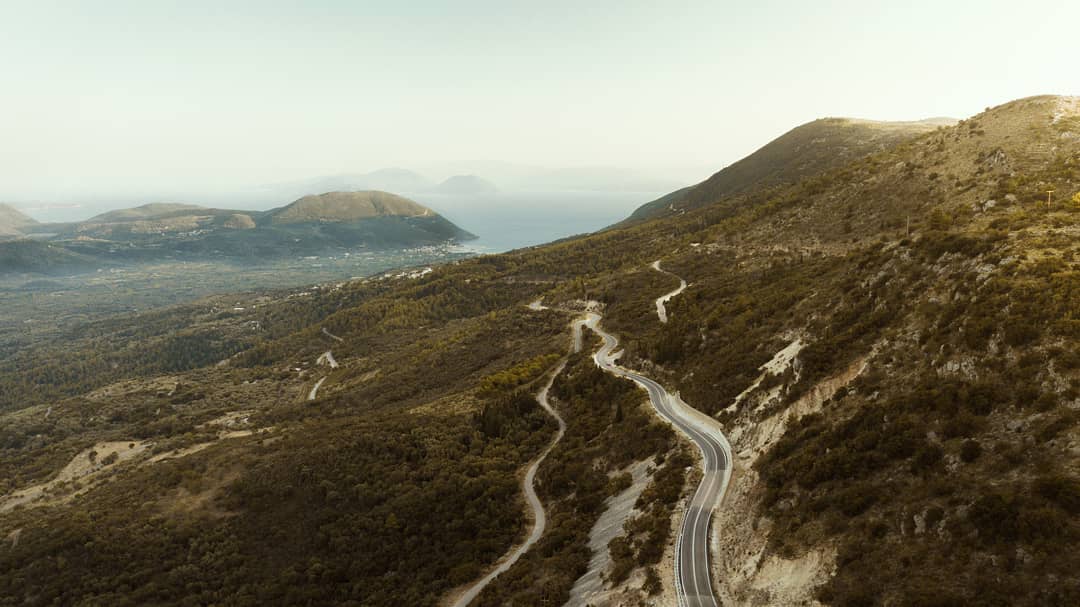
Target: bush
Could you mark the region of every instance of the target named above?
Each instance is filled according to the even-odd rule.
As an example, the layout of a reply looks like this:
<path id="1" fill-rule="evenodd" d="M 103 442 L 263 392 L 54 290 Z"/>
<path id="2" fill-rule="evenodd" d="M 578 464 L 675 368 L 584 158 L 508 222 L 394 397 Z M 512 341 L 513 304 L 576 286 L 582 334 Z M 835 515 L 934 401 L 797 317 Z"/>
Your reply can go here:
<path id="1" fill-rule="evenodd" d="M 1067 477 L 1057 476 L 1048 476 L 1036 480 L 1033 486 L 1034 493 L 1054 503 L 1072 515 L 1080 515 L 1080 482 Z"/>
<path id="2" fill-rule="evenodd" d="M 911 466 L 911 472 L 916 473 L 931 469 L 937 465 L 941 460 L 943 456 L 943 452 L 941 448 L 936 445 L 927 444 L 920 448 L 913 459 Z"/>
<path id="3" fill-rule="evenodd" d="M 980 456 L 982 452 L 982 448 L 978 442 L 974 440 L 967 440 L 961 445 L 960 456 L 961 460 L 966 463 L 971 463 L 977 460 Z"/>
<path id="4" fill-rule="evenodd" d="M 655 567 L 650 567 L 646 569 L 645 578 L 642 588 L 649 596 L 654 596 L 662 590 L 662 584 L 658 573 Z"/>

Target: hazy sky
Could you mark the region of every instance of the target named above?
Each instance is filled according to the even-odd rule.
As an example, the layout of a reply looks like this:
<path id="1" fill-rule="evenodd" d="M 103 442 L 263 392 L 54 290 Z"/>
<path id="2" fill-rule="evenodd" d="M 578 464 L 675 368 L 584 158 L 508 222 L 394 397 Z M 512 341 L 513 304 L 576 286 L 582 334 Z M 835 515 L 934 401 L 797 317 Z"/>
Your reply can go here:
<path id="1" fill-rule="evenodd" d="M 0 200 L 64 198 L 96 192 L 232 186 L 394 166 L 419 167 L 445 162 L 487 159 L 550 166 L 607 165 L 678 170 L 697 177 L 731 162 L 793 126 L 828 114 L 892 120 L 969 115 L 1013 98 L 1044 93 L 1080 94 L 1080 1 L 762 1 L 724 2 L 544 1 L 227 1 L 0 1 Z"/>

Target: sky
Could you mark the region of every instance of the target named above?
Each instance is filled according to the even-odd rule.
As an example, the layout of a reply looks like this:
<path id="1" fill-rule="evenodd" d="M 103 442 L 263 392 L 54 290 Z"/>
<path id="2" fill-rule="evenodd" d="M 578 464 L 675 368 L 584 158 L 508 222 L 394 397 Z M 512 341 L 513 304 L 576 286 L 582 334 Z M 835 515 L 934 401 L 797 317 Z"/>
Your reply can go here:
<path id="1" fill-rule="evenodd" d="M 498 161 L 550 167 L 615 166 L 694 182 L 799 124 L 827 115 L 903 121 L 938 116 L 963 118 L 1010 99 L 1045 93 L 1080 94 L 1080 1 L 984 0 L 679 2 L 594 1 L 307 1 L 0 0 L 0 201 L 73 200 L 93 196 L 220 189 L 386 167 L 468 166 L 471 161 Z"/>

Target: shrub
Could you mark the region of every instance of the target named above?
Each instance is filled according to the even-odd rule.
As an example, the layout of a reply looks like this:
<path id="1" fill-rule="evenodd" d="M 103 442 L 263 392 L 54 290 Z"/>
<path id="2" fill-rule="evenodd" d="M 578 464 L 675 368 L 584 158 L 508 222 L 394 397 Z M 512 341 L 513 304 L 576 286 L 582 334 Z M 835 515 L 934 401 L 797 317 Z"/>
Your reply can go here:
<path id="1" fill-rule="evenodd" d="M 1080 483 L 1071 478 L 1060 476 L 1046 476 L 1036 480 L 1033 485 L 1034 493 L 1045 499 L 1054 503 L 1067 512 L 1073 515 L 1080 515 Z"/>
<path id="2" fill-rule="evenodd" d="M 1015 540 L 1017 533 L 1017 522 L 1018 510 L 1014 501 L 997 494 L 990 494 L 977 499 L 972 505 L 968 515 L 969 519 L 979 531 L 980 540 L 989 544 L 998 541 L 1010 541 Z"/>
<path id="3" fill-rule="evenodd" d="M 911 464 L 911 472 L 916 473 L 930 469 L 934 467 L 939 463 L 943 456 L 943 452 L 941 448 L 936 445 L 928 444 L 920 448 L 917 452 Z"/>
<path id="4" fill-rule="evenodd" d="M 961 460 L 966 463 L 970 463 L 976 461 L 980 456 L 982 452 L 981 444 L 974 440 L 967 440 L 961 445 L 960 456 Z"/>
<path id="5" fill-rule="evenodd" d="M 649 596 L 654 596 L 662 590 L 662 584 L 658 573 L 655 567 L 650 567 L 646 569 L 645 578 L 642 588 Z"/>

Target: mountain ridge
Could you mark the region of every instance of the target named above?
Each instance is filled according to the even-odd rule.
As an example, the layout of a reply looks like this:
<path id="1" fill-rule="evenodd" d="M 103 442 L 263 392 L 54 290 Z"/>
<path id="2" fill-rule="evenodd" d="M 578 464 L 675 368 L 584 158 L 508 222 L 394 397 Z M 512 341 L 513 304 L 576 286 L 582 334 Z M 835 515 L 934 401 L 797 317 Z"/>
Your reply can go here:
<path id="1" fill-rule="evenodd" d="M 888 148 L 911 137 L 956 123 L 954 119 L 934 118 L 918 121 L 891 122 L 849 118 L 819 118 L 790 130 L 743 158 L 722 169 L 703 182 L 670 193 L 635 210 L 627 220 L 631 222 L 664 216 L 700 206 L 725 196 L 734 195 L 754 187 L 769 187 L 792 183 L 800 179 L 846 163 L 865 155 Z"/>

